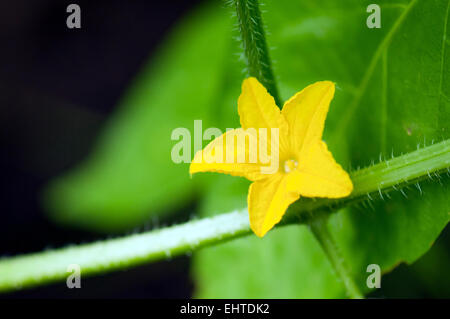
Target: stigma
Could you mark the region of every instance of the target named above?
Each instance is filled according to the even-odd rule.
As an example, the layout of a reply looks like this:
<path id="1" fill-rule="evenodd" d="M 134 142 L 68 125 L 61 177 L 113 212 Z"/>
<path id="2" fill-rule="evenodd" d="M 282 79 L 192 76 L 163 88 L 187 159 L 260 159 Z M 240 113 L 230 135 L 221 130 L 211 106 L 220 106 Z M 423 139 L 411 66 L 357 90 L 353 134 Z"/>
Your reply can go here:
<path id="1" fill-rule="evenodd" d="M 298 162 L 297 161 L 293 159 L 289 159 L 289 160 L 284 161 L 284 165 L 282 167 L 284 168 L 284 172 L 287 173 L 288 173 L 292 171 L 297 168 L 298 164 Z"/>

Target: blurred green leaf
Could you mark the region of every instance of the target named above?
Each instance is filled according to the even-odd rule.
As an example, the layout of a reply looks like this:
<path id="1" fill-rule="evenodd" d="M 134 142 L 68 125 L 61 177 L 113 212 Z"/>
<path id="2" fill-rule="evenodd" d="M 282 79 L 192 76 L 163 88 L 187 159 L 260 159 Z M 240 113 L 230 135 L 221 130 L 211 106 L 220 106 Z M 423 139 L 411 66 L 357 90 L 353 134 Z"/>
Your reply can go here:
<path id="1" fill-rule="evenodd" d="M 189 177 L 188 164 L 174 164 L 171 159 L 171 149 L 178 141 L 171 141 L 172 130 L 178 127 L 186 127 L 193 133 L 194 119 L 202 119 L 204 126 L 209 126 L 216 99 L 222 89 L 223 61 L 228 55 L 228 44 L 232 41 L 230 37 L 231 22 L 226 12 L 216 3 L 201 8 L 180 22 L 150 64 L 146 65 L 136 78 L 119 104 L 117 111 L 107 124 L 94 150 L 87 160 L 78 168 L 59 178 L 52 183 L 46 193 L 46 204 L 54 219 L 69 225 L 97 231 L 118 231 L 139 225 L 151 215 L 168 213 L 184 204 L 193 196 L 196 186 Z"/>
<path id="2" fill-rule="evenodd" d="M 333 270 L 324 253 L 307 226 L 303 225 L 291 225 L 270 231 L 263 239 L 254 236 L 246 237 L 198 251 L 194 256 L 193 274 L 197 283 L 196 297 L 203 298 L 332 298 L 338 296 L 345 296 L 344 286 L 334 274 Z M 246 205 L 247 192 L 250 182 L 244 179 L 222 175 L 216 179 L 216 183 L 212 186 L 211 191 L 204 199 L 201 209 L 202 216 L 208 216 L 226 212 Z"/>
<path id="3" fill-rule="evenodd" d="M 338 88 L 327 119 L 324 137 L 333 153 L 344 167 L 368 166 L 373 161 L 415 149 L 417 145 L 449 138 L 448 130 L 450 104 L 449 95 L 450 55 L 449 41 L 443 42 L 445 32 L 449 33 L 449 25 L 445 23 L 448 12 L 448 1 L 399 1 L 394 4 L 389 1 L 381 1 L 382 29 L 367 29 L 366 24 L 368 1 L 306 1 L 296 2 L 286 0 L 266 3 L 264 17 L 269 33 L 268 43 L 276 48 L 271 52 L 276 62 L 275 70 L 280 80 L 282 96 L 286 99 L 305 86 L 317 80 L 331 80 L 336 82 Z M 289 226 L 289 229 L 276 229 L 262 240 L 255 238 L 243 239 L 199 252 L 195 257 L 194 273 L 199 283 L 198 297 L 345 297 L 342 285 L 334 276 L 330 266 L 304 227 Z M 429 249 L 437 236 L 449 221 L 448 177 L 440 177 L 441 181 L 405 191 L 408 198 L 397 192 L 391 200 L 380 199 L 366 207 L 351 208 L 333 216 L 330 226 L 353 275 L 364 290 L 368 264 L 377 263 L 385 273 L 401 262 L 412 263 Z M 215 190 L 214 200 L 208 197 L 205 211 L 215 212 L 227 202 L 236 202 L 223 185 Z"/>

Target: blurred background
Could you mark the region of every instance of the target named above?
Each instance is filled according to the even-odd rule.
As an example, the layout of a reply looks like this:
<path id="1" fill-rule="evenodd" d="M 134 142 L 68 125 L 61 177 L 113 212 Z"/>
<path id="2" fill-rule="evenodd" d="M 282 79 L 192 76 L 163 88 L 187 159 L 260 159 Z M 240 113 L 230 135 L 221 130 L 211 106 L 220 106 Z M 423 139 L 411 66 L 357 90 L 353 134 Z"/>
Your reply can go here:
<path id="1" fill-rule="evenodd" d="M 187 201 L 166 209 L 172 212 L 165 217 L 138 216 L 122 227 L 116 226 L 123 223 L 122 217 L 103 222 L 104 215 L 92 218 L 92 225 L 79 220 L 72 223 L 72 215 L 79 212 L 70 212 L 64 217 L 55 217 L 53 207 L 59 207 L 57 200 L 47 201 L 48 187 L 54 180 L 72 169 L 88 158 L 106 126 L 114 126 L 110 120 L 112 114 L 123 111 L 124 107 L 118 108 L 125 92 L 137 75 L 153 58 L 178 21 L 202 4 L 200 0 L 166 1 L 77 1 L 81 8 L 81 29 L 67 29 L 66 24 L 66 8 L 72 1 L 50 0 L 20 1 L 2 1 L 0 5 L 0 165 L 1 176 L 0 195 L 2 206 L 0 214 L 0 256 L 9 256 L 63 246 L 68 244 L 89 242 L 107 237 L 132 233 L 187 220 L 197 213 L 198 203 L 196 194 L 186 194 Z M 183 298 L 192 296 L 196 287 L 191 270 L 191 256 L 184 256 L 124 271 L 82 279 L 82 289 L 69 289 L 62 283 L 1 295 L 1 298 L 25 298 L 29 297 L 48 298 Z M 372 293 L 370 297 L 450 297 L 448 253 L 450 246 L 450 229 L 448 225 L 441 234 L 432 249 L 411 266 L 402 265 L 383 277 L 382 289 Z M 237 98 L 238 87 L 225 100 L 232 101 Z M 158 56 L 170 54 L 165 48 Z M 154 211 L 165 210 L 164 203 Z M 63 200 L 76 202 L 78 194 L 74 198 Z M 186 103 L 185 112 L 189 112 L 190 104 Z M 181 63 L 178 72 L 184 73 Z M 61 198 L 53 192 L 52 198 Z M 206 78 L 214 76 L 204 72 Z M 170 110 L 160 109 L 170 115 Z M 76 209 L 84 210 L 82 205 Z"/>
<path id="2" fill-rule="evenodd" d="M 45 0 L 33 1 L 2 1 L 0 5 L 0 62 L 0 140 L 1 198 L 3 205 L 0 226 L 0 256 L 30 252 L 103 238 L 104 235 L 61 227 L 50 221 L 44 211 L 41 199 L 42 188 L 53 178 L 66 171 L 87 156 L 99 131 L 107 118 L 114 111 L 117 101 L 131 80 L 171 29 L 176 21 L 200 1 L 77 1 L 82 11 L 82 29 L 70 29 L 66 28 L 66 7 L 74 1 Z M 64 284 L 11 294 L 10 297 L 184 297 L 189 296 L 192 286 L 188 276 L 189 261 L 188 257 L 139 268 L 128 272 L 93 278 L 83 282 L 83 289 L 68 291 Z"/>

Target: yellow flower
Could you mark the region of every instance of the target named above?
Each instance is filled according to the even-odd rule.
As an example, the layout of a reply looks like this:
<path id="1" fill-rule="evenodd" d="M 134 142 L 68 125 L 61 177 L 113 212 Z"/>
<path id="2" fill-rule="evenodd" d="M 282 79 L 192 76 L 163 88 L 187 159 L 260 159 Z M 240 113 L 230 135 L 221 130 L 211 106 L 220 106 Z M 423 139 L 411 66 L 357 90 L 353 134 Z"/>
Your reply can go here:
<path id="1" fill-rule="evenodd" d="M 218 172 L 245 177 L 253 182 L 249 187 L 248 202 L 249 217 L 251 229 L 257 236 L 262 237 L 280 221 L 289 205 L 303 196 L 308 197 L 317 197 L 338 198 L 347 196 L 353 191 L 353 185 L 348 175 L 334 159 L 322 138 L 323 129 L 330 102 L 334 95 L 334 84 L 328 81 L 316 82 L 296 94 L 285 103 L 281 112 L 277 106 L 273 98 L 256 78 L 247 78 L 242 85 L 242 92 L 238 100 L 238 110 L 242 128 L 229 131 L 211 142 L 201 151 L 197 152 L 190 166 L 190 173 L 205 172 Z M 269 165 L 260 158 L 255 161 L 249 161 L 255 151 L 249 145 L 253 136 L 260 144 L 268 149 L 271 155 L 276 153 L 275 147 L 279 148 L 278 169 L 269 175 L 261 170 Z M 263 134 L 248 131 L 261 128 L 270 129 L 278 129 L 279 143 L 269 144 L 272 135 L 263 136 Z M 223 161 L 227 151 L 231 156 L 235 161 Z M 250 142 L 236 145 L 236 137 Z M 238 158 L 246 158 L 239 162 Z"/>

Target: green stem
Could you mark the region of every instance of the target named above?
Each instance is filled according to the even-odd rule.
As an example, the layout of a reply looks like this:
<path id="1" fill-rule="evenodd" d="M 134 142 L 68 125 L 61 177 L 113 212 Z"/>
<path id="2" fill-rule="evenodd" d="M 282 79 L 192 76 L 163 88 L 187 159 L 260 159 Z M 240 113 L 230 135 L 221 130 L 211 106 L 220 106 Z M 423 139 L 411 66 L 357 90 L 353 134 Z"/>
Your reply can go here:
<path id="1" fill-rule="evenodd" d="M 329 260 L 335 270 L 337 274 L 342 280 L 347 290 L 349 297 L 355 299 L 360 299 L 364 298 L 363 294 L 360 291 L 350 274 L 343 258 L 340 254 L 339 250 L 333 238 L 328 229 L 327 221 L 328 219 L 327 217 L 323 218 L 317 218 L 310 223 L 311 230 L 323 249 Z"/>
<path id="2" fill-rule="evenodd" d="M 160 230 L 92 243 L 46 251 L 33 254 L 0 259 L 0 291 L 16 290 L 25 287 L 39 285 L 63 279 L 68 275 L 67 268 L 69 264 L 79 264 L 83 275 L 104 273 L 187 253 L 205 246 L 216 244 L 228 240 L 250 234 L 247 210 L 242 210 L 166 228 Z M 291 206 L 280 225 L 296 223 L 310 223 L 315 218 L 327 215 L 348 204 L 372 198 L 390 191 L 399 191 L 410 184 L 423 180 L 438 181 L 438 173 L 447 173 L 450 165 L 450 139 L 424 148 L 351 173 L 350 175 L 354 184 L 354 191 L 348 198 L 334 200 L 312 200 L 302 199 Z M 443 178 L 440 182 L 447 182 Z"/>
<path id="3" fill-rule="evenodd" d="M 326 213 L 331 212 L 355 202 L 380 198 L 384 200 L 386 193 L 394 191 L 401 191 L 405 187 L 412 184 L 416 184 L 424 180 L 432 180 L 439 181 L 441 173 L 450 174 L 450 140 L 443 141 L 385 161 L 350 173 L 351 178 L 354 186 L 354 190 L 350 196 L 339 199 L 302 199 L 292 204 L 288 211 L 288 218 L 298 218 L 299 216 L 305 221 L 320 210 Z"/>
<path id="4" fill-rule="evenodd" d="M 265 34 L 258 1 L 256 0 L 234 0 L 234 4 L 236 8 L 239 29 L 249 75 L 257 78 L 274 98 L 277 105 L 281 108 L 282 106 L 272 68 L 265 36 Z"/>
<path id="5" fill-rule="evenodd" d="M 111 239 L 85 244 L 20 256 L 0 259 L 0 291 L 15 290 L 61 280 L 70 275 L 67 271 L 68 266 L 72 264 L 80 265 L 81 276 L 104 273 L 154 261 L 168 259 L 195 250 L 200 247 L 238 237 L 249 233 L 248 215 L 246 211 L 241 211 L 220 215 L 213 218 L 207 218 L 183 224 L 145 233 L 132 235 L 121 238 Z"/>

